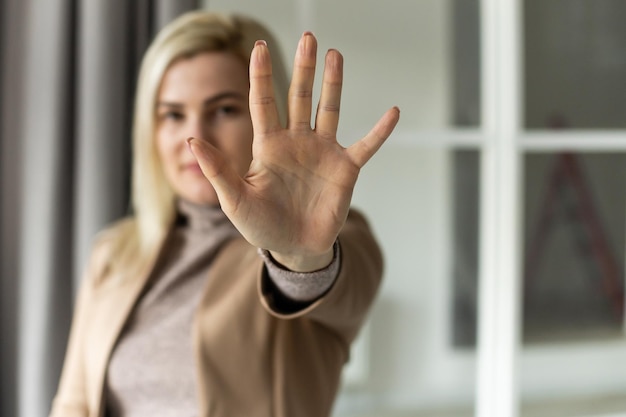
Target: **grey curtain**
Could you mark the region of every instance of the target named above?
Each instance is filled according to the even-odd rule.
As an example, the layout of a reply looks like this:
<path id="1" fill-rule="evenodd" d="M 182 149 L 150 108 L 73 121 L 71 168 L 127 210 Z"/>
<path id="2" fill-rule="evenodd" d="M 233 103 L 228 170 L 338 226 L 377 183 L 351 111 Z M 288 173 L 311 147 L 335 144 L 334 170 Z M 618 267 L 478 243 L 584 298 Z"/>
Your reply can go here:
<path id="1" fill-rule="evenodd" d="M 199 0 L 0 0 L 0 286 L 0 417 L 38 417 L 47 415 L 58 382 L 71 319 L 73 300 L 94 234 L 104 226 L 128 212 L 132 99 L 140 57 L 154 33 L 176 15 L 198 6 Z"/>

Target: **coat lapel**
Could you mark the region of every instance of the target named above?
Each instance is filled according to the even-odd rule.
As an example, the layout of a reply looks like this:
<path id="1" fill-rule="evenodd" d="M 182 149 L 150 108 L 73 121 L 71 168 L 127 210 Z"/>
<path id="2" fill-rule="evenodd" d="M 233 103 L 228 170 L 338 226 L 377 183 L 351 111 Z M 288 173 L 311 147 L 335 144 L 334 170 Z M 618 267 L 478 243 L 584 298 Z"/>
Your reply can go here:
<path id="1" fill-rule="evenodd" d="M 111 276 L 94 291 L 100 293 L 92 299 L 100 305 L 93 309 L 94 313 L 91 327 L 92 331 L 88 338 L 89 347 L 86 360 L 88 370 L 91 374 L 87 380 L 97 381 L 90 391 L 91 396 L 90 401 L 93 410 L 98 410 L 96 416 L 104 417 L 105 406 L 104 390 L 108 365 L 113 350 L 136 304 L 147 284 L 163 246 L 163 241 L 154 257 L 134 276 L 121 278 L 116 276 Z"/>

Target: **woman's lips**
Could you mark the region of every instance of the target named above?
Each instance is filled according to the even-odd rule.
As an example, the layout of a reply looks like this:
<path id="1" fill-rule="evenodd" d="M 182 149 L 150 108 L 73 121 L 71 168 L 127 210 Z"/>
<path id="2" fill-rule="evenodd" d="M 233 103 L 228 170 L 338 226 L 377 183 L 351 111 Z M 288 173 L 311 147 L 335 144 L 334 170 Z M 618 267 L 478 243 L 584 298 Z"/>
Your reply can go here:
<path id="1" fill-rule="evenodd" d="M 201 168 L 197 162 L 193 162 L 184 165 L 184 169 L 187 173 L 188 172 L 196 174 L 202 174 Z"/>

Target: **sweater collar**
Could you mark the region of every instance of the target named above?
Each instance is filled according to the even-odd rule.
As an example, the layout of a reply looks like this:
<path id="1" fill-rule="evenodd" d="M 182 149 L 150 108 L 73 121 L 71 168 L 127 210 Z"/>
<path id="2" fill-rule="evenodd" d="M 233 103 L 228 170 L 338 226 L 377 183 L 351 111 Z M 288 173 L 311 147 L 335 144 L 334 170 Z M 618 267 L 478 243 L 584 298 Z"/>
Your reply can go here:
<path id="1" fill-rule="evenodd" d="M 223 225 L 227 225 L 233 227 L 230 221 L 222 210 L 220 206 L 204 205 L 193 203 L 179 198 L 176 202 L 176 207 L 178 216 L 177 220 L 177 224 L 186 227 L 192 230 L 205 231 L 210 230 Z"/>

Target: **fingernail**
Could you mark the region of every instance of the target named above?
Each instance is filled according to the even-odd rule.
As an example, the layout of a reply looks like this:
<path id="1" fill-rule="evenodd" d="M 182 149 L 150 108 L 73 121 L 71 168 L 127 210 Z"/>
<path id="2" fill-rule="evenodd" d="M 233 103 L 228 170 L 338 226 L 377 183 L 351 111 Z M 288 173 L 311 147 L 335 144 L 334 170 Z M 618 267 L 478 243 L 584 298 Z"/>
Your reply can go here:
<path id="1" fill-rule="evenodd" d="M 311 51 L 314 46 L 315 38 L 312 33 L 307 31 L 308 32 L 304 32 L 302 37 L 299 43 L 299 53 L 304 56 L 307 56 Z"/>
<path id="2" fill-rule="evenodd" d="M 190 137 L 186 139 L 186 140 L 189 150 L 193 152 L 192 148 L 191 143 L 195 138 L 194 137 Z"/>
<path id="3" fill-rule="evenodd" d="M 254 53 L 252 55 L 253 62 L 255 62 L 258 64 L 263 64 L 268 61 L 267 57 L 269 54 L 266 41 L 264 40 L 257 40 L 255 43 Z M 257 48 L 263 46 L 266 48 Z"/>
<path id="4" fill-rule="evenodd" d="M 336 70 L 343 71 L 343 57 L 339 51 L 335 49 L 329 49 L 326 55 L 326 64 L 330 66 Z"/>
<path id="5" fill-rule="evenodd" d="M 194 137 L 190 137 L 186 139 L 188 147 L 190 151 L 195 157 L 202 156 L 206 158 L 208 157 L 206 146 L 209 144 L 201 140 L 197 140 L 199 139 Z M 195 145 L 195 151 L 193 146 L 191 145 Z"/>

